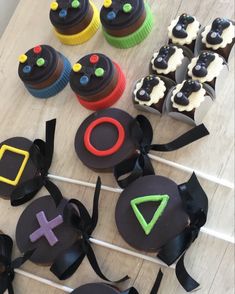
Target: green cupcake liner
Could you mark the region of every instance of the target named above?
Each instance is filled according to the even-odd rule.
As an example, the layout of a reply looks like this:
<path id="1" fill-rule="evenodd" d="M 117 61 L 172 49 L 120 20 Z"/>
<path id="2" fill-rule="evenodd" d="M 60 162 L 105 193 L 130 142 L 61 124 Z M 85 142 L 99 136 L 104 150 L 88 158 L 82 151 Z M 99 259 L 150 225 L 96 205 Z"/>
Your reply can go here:
<path id="1" fill-rule="evenodd" d="M 125 49 L 133 47 L 137 45 L 143 41 L 149 34 L 151 31 L 153 27 L 153 16 L 150 7 L 146 2 L 145 4 L 146 14 L 146 18 L 144 22 L 140 28 L 138 30 L 131 34 L 123 37 L 115 37 L 108 34 L 103 28 L 103 32 L 106 39 L 108 43 L 115 47 Z"/>

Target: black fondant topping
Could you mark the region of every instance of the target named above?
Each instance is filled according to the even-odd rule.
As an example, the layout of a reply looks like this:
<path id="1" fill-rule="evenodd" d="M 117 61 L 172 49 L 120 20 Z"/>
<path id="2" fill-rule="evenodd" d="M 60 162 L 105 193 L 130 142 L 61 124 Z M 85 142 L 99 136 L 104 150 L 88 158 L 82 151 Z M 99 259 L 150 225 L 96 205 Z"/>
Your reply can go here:
<path id="1" fill-rule="evenodd" d="M 137 91 L 136 96 L 139 100 L 144 101 L 150 101 L 150 95 L 154 87 L 158 85 L 159 83 L 159 78 L 153 75 L 148 75 L 150 76 L 145 77 L 143 81 L 142 87 Z"/>
<path id="2" fill-rule="evenodd" d="M 230 21 L 224 18 L 216 18 L 213 22 L 211 28 L 211 29 L 207 35 L 206 39 L 208 43 L 214 45 L 222 43 L 223 40 L 222 35 L 224 30 L 230 26 Z"/>
<path id="3" fill-rule="evenodd" d="M 193 23 L 195 20 L 196 19 L 192 16 L 188 15 L 184 13 L 180 16 L 178 21 L 174 28 L 173 29 L 173 35 L 177 38 L 182 38 L 182 39 L 187 37 L 188 35 L 187 31 L 186 31 L 189 24 Z"/>
<path id="4" fill-rule="evenodd" d="M 187 79 L 184 84 L 180 91 L 180 92 L 177 93 L 174 98 L 175 103 L 179 104 L 180 105 L 187 106 L 189 103 L 189 97 L 193 92 L 197 92 L 201 89 L 201 85 L 198 81 L 188 80 Z"/>
<path id="5" fill-rule="evenodd" d="M 194 76 L 201 77 L 205 77 L 207 75 L 208 71 L 207 69 L 210 64 L 214 61 L 215 57 L 214 53 L 210 52 L 202 52 L 198 58 L 197 62 L 192 71 Z"/>
<path id="6" fill-rule="evenodd" d="M 157 56 L 154 61 L 154 65 L 156 68 L 163 69 L 167 69 L 168 65 L 168 62 L 171 56 L 176 52 L 176 48 L 175 48 L 171 46 L 163 46 L 160 50 L 158 55 Z"/>

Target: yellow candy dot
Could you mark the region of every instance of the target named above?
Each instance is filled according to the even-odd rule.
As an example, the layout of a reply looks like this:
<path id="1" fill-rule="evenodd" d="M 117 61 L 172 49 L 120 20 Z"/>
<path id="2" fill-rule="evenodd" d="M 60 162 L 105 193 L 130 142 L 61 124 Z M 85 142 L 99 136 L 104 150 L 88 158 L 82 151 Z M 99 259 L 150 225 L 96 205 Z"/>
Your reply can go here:
<path id="1" fill-rule="evenodd" d="M 104 0 L 104 4 L 103 4 L 105 8 L 109 8 L 112 4 L 112 0 Z"/>
<path id="2" fill-rule="evenodd" d="M 73 70 L 74 72 L 78 72 L 82 69 L 82 65 L 79 63 L 77 63 L 73 65 Z"/>
<path id="3" fill-rule="evenodd" d="M 23 54 L 19 56 L 19 62 L 21 63 L 25 63 L 27 60 L 27 56 L 24 54 Z"/>
<path id="4" fill-rule="evenodd" d="M 58 3 L 56 2 L 52 2 L 50 6 L 52 8 L 50 9 L 54 11 L 58 9 Z"/>

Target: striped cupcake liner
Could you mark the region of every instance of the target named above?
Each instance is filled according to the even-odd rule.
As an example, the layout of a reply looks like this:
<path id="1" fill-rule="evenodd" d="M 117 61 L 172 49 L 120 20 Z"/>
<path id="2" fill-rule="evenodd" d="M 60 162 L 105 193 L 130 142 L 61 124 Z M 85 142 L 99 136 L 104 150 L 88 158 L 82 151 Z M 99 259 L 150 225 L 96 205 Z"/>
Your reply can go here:
<path id="1" fill-rule="evenodd" d="M 144 22 L 140 28 L 138 30 L 131 34 L 123 37 L 115 37 L 108 34 L 103 28 L 103 32 L 106 39 L 108 43 L 109 43 L 113 46 L 118 48 L 125 49 L 133 47 L 137 45 L 143 41 L 149 34 L 151 31 L 153 27 L 153 16 L 150 8 L 148 4 L 146 2 L 145 4 L 146 14 L 146 18 Z"/>
<path id="2" fill-rule="evenodd" d="M 64 67 L 63 71 L 62 71 L 61 75 L 55 83 L 50 86 L 43 89 L 35 89 L 28 85 L 25 85 L 30 94 L 37 98 L 46 99 L 56 95 L 57 94 L 65 88 L 69 81 L 69 78 L 71 70 L 71 65 L 68 59 L 62 55 L 60 53 L 61 58 L 63 59 Z"/>

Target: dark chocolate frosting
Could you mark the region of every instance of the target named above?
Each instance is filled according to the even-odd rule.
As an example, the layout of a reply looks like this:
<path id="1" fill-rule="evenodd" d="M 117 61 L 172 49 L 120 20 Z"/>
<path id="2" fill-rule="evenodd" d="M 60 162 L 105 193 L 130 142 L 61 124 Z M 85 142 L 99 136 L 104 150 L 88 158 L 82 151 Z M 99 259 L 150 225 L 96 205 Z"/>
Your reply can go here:
<path id="1" fill-rule="evenodd" d="M 115 75 L 116 69 L 113 63 L 110 58 L 103 54 L 97 53 L 87 55 L 76 62 L 82 66 L 80 71 L 78 72 L 71 71 L 70 78 L 70 86 L 74 92 L 81 96 L 89 96 L 94 95 L 104 90 L 110 83 Z M 97 69 L 102 75 L 97 74 Z M 95 61 L 90 61 L 93 59 Z"/>
<path id="2" fill-rule="evenodd" d="M 168 65 L 168 62 L 171 56 L 175 53 L 176 50 L 177 49 L 171 46 L 163 46 L 159 51 L 158 55 L 157 56 L 154 60 L 154 65 L 156 68 L 163 69 L 167 69 Z"/>
<path id="3" fill-rule="evenodd" d="M 183 86 L 180 91 L 180 92 L 177 93 L 174 98 L 175 103 L 180 104 L 178 105 L 183 105 L 185 106 L 189 104 L 189 99 L 188 99 L 190 95 L 194 92 L 196 92 L 200 90 L 201 88 L 201 84 L 197 81 L 190 80 L 186 80 Z"/>
<path id="4" fill-rule="evenodd" d="M 207 75 L 208 71 L 207 69 L 210 64 L 214 61 L 215 57 L 214 53 L 210 52 L 204 52 L 199 55 L 197 62 L 192 71 L 194 76 L 199 77 L 205 77 Z"/>
<path id="5" fill-rule="evenodd" d="M 90 283 L 92 284 L 87 284 L 82 286 L 77 289 L 76 289 L 70 294 L 119 294 L 120 292 L 111 286 L 103 283 Z"/>
<path id="6" fill-rule="evenodd" d="M 132 183 L 121 193 L 116 206 L 115 216 L 117 227 L 121 235 L 126 242 L 133 247 L 139 250 L 152 252 L 156 252 L 172 238 L 184 230 L 188 224 L 188 215 L 184 212 L 182 201 L 179 192 L 177 184 L 165 177 L 159 176 L 152 175 L 148 176 L 145 176 L 138 179 Z M 137 219 L 131 206 L 131 201 L 136 198 L 151 195 L 168 195 L 169 199 L 167 205 L 158 220 L 155 224 L 150 234 L 146 235 L 138 220 Z M 151 221 L 155 213 L 158 208 L 158 204 L 155 202 L 146 202 L 138 205 L 138 209 L 148 224 Z"/>
<path id="7" fill-rule="evenodd" d="M 145 77 L 143 81 L 142 87 L 137 91 L 136 96 L 139 100 L 144 101 L 149 101 L 151 100 L 150 95 L 152 92 L 153 88 L 159 84 L 159 78 L 157 76 L 153 75 L 148 75 L 150 76 Z"/>
<path id="8" fill-rule="evenodd" d="M 117 29 L 122 29 L 132 25 L 139 19 L 145 10 L 144 4 L 144 0 L 112 0 L 112 2 L 111 6 L 107 8 L 103 6 L 100 13 L 100 17 L 102 24 L 105 28 L 109 30 Z M 123 11 L 125 10 L 124 6 L 126 7 L 130 7 L 130 11 L 129 9 L 128 12 Z"/>
<path id="9" fill-rule="evenodd" d="M 57 51 L 50 46 L 46 45 L 41 45 L 27 51 L 25 54 L 27 56 L 27 60 L 23 63 L 19 62 L 18 72 L 19 76 L 24 83 L 32 84 L 37 83 L 35 84 L 40 83 L 46 80 L 53 74 L 56 69 L 58 63 L 59 55 Z M 40 61 L 45 64 L 36 64 Z M 36 54 L 36 48 L 40 48 Z"/>
<path id="10" fill-rule="evenodd" d="M 177 38 L 182 38 L 182 39 L 187 37 L 188 35 L 187 31 L 186 31 L 189 24 L 193 23 L 195 19 L 194 18 L 194 17 L 189 15 L 185 13 L 180 16 L 178 21 L 174 28 L 173 29 L 173 35 Z"/>
<path id="11" fill-rule="evenodd" d="M 211 29 L 207 35 L 206 39 L 209 44 L 216 45 L 222 43 L 223 39 L 222 36 L 224 30 L 230 26 L 230 21 L 224 18 L 216 18 L 213 22 L 211 28 Z"/>

